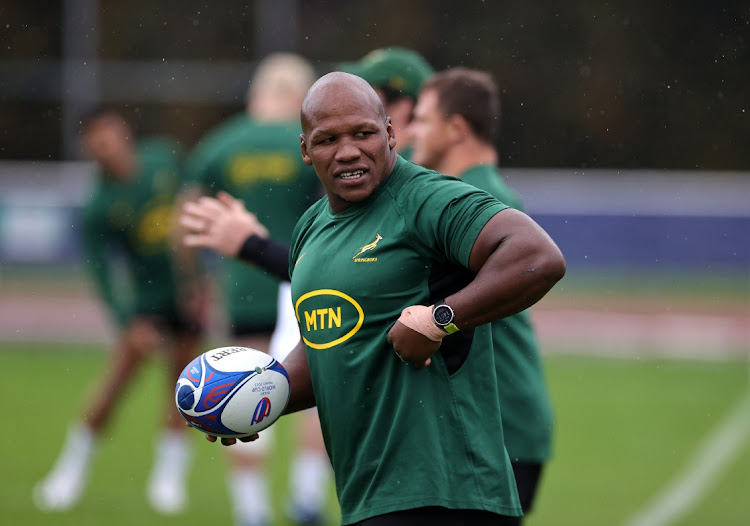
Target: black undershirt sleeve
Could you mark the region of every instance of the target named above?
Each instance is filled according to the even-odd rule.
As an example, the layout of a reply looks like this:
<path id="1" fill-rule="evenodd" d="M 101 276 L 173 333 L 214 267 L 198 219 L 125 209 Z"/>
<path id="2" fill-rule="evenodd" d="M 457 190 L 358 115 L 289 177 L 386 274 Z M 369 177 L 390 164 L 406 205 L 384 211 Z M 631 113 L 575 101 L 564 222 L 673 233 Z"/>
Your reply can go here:
<path id="1" fill-rule="evenodd" d="M 278 278 L 283 281 L 290 281 L 289 274 L 289 258 L 290 246 L 285 243 L 266 238 L 262 238 L 256 235 L 252 235 L 246 239 L 241 247 L 237 256 L 240 260 L 257 265 Z"/>

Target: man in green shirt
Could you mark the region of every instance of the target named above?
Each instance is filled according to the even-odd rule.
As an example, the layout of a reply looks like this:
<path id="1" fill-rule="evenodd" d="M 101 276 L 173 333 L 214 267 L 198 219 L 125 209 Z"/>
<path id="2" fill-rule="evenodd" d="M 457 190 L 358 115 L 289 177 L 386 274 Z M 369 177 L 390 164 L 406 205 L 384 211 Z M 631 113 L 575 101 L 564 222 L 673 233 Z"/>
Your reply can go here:
<path id="1" fill-rule="evenodd" d="M 266 226 L 273 237 L 288 241 L 296 222 L 304 211 L 320 196 L 319 184 L 312 169 L 306 166 L 299 157 L 297 138 L 299 131 L 297 118 L 302 98 L 315 78 L 314 70 L 303 58 L 287 54 L 271 55 L 259 64 L 247 94 L 246 112 L 234 116 L 206 134 L 190 154 L 186 163 L 187 180 L 192 187 L 191 197 L 225 191 L 243 200 Z M 278 281 L 268 276 L 263 270 L 227 260 L 228 278 L 222 283 L 231 332 L 240 342 L 253 343 L 267 351 L 269 337 L 276 323 Z"/>
<path id="2" fill-rule="evenodd" d="M 82 121 L 81 138 L 85 152 L 97 163 L 99 171 L 96 185 L 84 212 L 83 233 L 87 265 L 97 289 L 119 331 L 118 341 L 109 359 L 108 370 L 90 403 L 84 409 L 81 423 L 71 428 L 55 467 L 35 489 L 34 495 L 37 506 L 48 511 L 68 509 L 76 503 L 83 489 L 96 441 L 114 413 L 115 407 L 144 359 L 158 349 L 163 349 L 171 379 L 175 382 L 183 367 L 197 354 L 200 341 L 199 308 L 176 273 L 168 240 L 175 196 L 180 183 L 181 147 L 171 139 L 155 138 L 135 143 L 132 128 L 118 112 L 103 107 L 93 112 Z M 164 392 L 166 431 L 161 435 L 148 488 L 149 501 L 158 512 L 171 513 L 181 511 L 185 503 L 184 483 L 189 451 L 183 423 L 174 409 L 173 383 Z M 125 281 L 117 279 L 118 261 L 122 261 L 129 278 Z"/>
<path id="3" fill-rule="evenodd" d="M 519 210 L 523 209 L 519 195 L 506 185 L 497 168 L 498 156 L 494 145 L 500 118 L 500 102 L 497 88 L 491 76 L 484 72 L 462 68 L 454 68 L 436 74 L 423 84 L 410 130 L 414 146 L 413 161 L 418 164 L 454 176 L 489 193 L 501 201 Z M 550 457 L 553 421 L 551 404 L 547 390 L 535 333 L 528 310 L 492 323 L 492 339 L 497 358 L 496 362 L 505 446 L 510 456 L 524 513 L 530 511 L 543 465 Z"/>
<path id="4" fill-rule="evenodd" d="M 268 55 L 257 67 L 247 94 L 246 111 L 221 124 L 202 139 L 188 158 L 187 171 L 192 188 L 184 200 L 193 200 L 199 195 L 227 192 L 242 200 L 261 219 L 273 238 L 289 242 L 295 224 L 304 211 L 320 196 L 321 190 L 313 169 L 304 164 L 299 154 L 298 138 L 300 130 L 298 119 L 300 107 L 306 92 L 316 77 L 314 68 L 301 56 L 285 53 Z M 300 340 L 291 306 L 289 283 L 279 284 L 279 280 L 259 267 L 227 259 L 222 291 L 234 343 L 272 353 L 279 360 Z M 312 412 L 301 419 L 300 446 L 292 463 L 290 515 L 298 522 L 314 522 L 320 514 L 327 495 L 330 468 L 323 446 L 316 414 Z M 232 473 L 229 485 L 237 522 L 243 526 L 265 525 L 271 521 L 266 477 L 263 472 L 264 444 L 258 443 L 232 449 Z"/>
<path id="5" fill-rule="evenodd" d="M 510 462 L 505 450 L 497 454 L 503 434 L 496 374 L 491 338 L 488 322 L 521 312 L 540 299 L 564 274 L 565 264 L 557 246 L 530 218 L 460 180 L 423 169 L 399 158 L 395 151 L 396 137 L 378 95 L 361 78 L 342 73 L 324 75 L 310 90 L 303 105 L 301 146 L 304 161 L 314 167 L 327 195 L 306 212 L 295 229 L 289 261 L 293 301 L 303 340 L 284 361 L 292 388 L 287 414 L 317 405 L 328 453 L 333 465 L 344 524 L 378 525 L 411 523 L 448 524 L 514 524 L 521 512 Z M 212 230 L 209 217 L 201 230 Z"/>
<path id="6" fill-rule="evenodd" d="M 407 129 L 412 119 L 414 109 L 421 85 L 434 71 L 427 61 L 418 53 L 410 49 L 399 47 L 390 47 L 373 50 L 356 62 L 347 62 L 340 64 L 339 70 L 359 76 L 369 82 L 381 99 L 398 139 L 396 149 L 403 158 L 410 159 L 412 148 Z"/>

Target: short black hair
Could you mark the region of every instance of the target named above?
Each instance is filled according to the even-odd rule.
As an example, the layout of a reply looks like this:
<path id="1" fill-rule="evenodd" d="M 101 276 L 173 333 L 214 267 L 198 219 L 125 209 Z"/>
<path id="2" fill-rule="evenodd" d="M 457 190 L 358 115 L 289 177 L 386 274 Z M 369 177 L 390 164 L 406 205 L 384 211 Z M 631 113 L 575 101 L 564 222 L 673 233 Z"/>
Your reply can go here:
<path id="1" fill-rule="evenodd" d="M 435 90 L 438 96 L 438 107 L 445 117 L 459 115 L 464 118 L 478 137 L 489 143 L 493 143 L 497 138 L 501 113 L 498 87 L 492 77 L 488 72 L 461 67 L 456 67 L 435 74 L 423 84 L 422 91 Z"/>
<path id="2" fill-rule="evenodd" d="M 114 106 L 110 105 L 97 105 L 84 112 L 79 118 L 79 133 L 84 133 L 89 126 L 96 121 L 102 118 L 107 117 L 119 119 L 132 129 L 132 124 L 125 116 L 121 110 Z"/>

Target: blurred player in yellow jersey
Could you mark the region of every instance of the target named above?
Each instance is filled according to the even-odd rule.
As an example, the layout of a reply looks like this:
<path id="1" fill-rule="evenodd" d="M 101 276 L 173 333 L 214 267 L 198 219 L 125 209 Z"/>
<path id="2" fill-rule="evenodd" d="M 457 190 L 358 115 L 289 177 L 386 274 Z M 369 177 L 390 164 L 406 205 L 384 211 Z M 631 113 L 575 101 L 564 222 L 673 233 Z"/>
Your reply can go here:
<path id="1" fill-rule="evenodd" d="M 322 193 L 313 169 L 304 164 L 299 153 L 299 113 L 305 93 L 316 77 L 312 66 L 302 57 L 286 53 L 268 55 L 257 67 L 247 94 L 246 112 L 229 119 L 207 134 L 189 156 L 186 170 L 193 189 L 191 197 L 225 191 L 237 197 L 261 219 L 275 238 L 289 240 L 298 218 Z M 288 282 L 284 284 L 260 268 L 234 261 L 225 261 L 227 272 L 222 287 L 233 343 L 272 353 L 279 361 L 300 339 L 292 304 Z M 293 461 L 291 482 L 292 494 L 288 512 L 296 523 L 311 524 L 319 522 L 329 485 L 330 467 L 323 445 L 317 414 L 313 409 L 296 422 L 304 427 L 300 435 L 301 445 Z M 237 523 L 246 526 L 268 524 L 271 520 L 266 477 L 263 472 L 262 460 L 273 441 L 268 439 L 232 449 L 233 473 L 229 484 Z"/>
<path id="2" fill-rule="evenodd" d="M 45 511 L 62 510 L 72 507 L 81 495 L 97 440 L 109 422 L 126 389 L 146 358 L 157 350 L 163 350 L 170 379 L 159 400 L 164 406 L 167 428 L 160 437 L 148 490 L 149 501 L 156 510 L 165 513 L 174 513 L 182 510 L 185 504 L 185 475 L 189 453 L 183 422 L 174 408 L 174 383 L 183 367 L 197 354 L 200 340 L 200 309 L 189 309 L 194 303 L 186 284 L 176 272 L 168 241 L 174 200 L 180 183 L 182 156 L 181 146 L 168 138 L 151 138 L 136 142 L 130 125 L 121 114 L 111 108 L 100 108 L 82 120 L 81 139 L 86 155 L 97 164 L 98 177 L 90 199 L 84 210 L 83 234 L 87 266 L 100 297 L 107 307 L 114 325 L 118 327 L 118 338 L 99 388 L 83 411 L 81 421 L 71 428 L 61 453 L 53 469 L 34 490 L 35 503 Z M 123 259 L 129 278 L 123 283 L 114 263 Z M 129 302 L 122 296 L 123 289 L 132 292 Z"/>

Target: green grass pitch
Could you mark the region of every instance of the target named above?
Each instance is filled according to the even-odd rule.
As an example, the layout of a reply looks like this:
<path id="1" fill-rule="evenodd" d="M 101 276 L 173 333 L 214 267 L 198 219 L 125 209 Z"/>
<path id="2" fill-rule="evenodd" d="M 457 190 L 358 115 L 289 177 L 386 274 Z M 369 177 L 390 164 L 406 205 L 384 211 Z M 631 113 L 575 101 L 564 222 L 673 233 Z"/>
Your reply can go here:
<path id="1" fill-rule="evenodd" d="M 557 525 L 596 526 L 621 525 L 677 475 L 748 385 L 748 370 L 745 362 L 702 363 L 673 361 L 653 361 L 555 356 L 545 360 L 558 423 L 554 458 L 545 472 L 535 512 L 528 518 L 527 526 Z M 31 487 L 51 467 L 70 421 L 76 416 L 104 362 L 105 355 L 96 349 L 2 344 L 0 350 L 5 429 L 0 437 L 0 514 L 5 525 L 139 525 L 232 524 L 225 478 L 227 460 L 221 446 L 206 442 L 199 433 L 194 432 L 194 458 L 189 482 L 191 503 L 186 514 L 165 518 L 151 511 L 145 500 L 145 484 L 150 466 L 161 394 L 165 380 L 155 362 L 145 369 L 130 390 L 98 450 L 86 493 L 73 511 L 45 515 L 32 507 Z M 681 526 L 716 524 L 727 526 L 746 524 L 750 511 L 747 489 L 750 485 L 750 444 L 746 441 L 740 454 L 685 518 L 675 523 Z M 278 423 L 271 475 L 273 504 L 280 510 L 285 498 L 294 421 L 287 417 Z M 330 512 L 331 525 L 337 522 L 338 513 L 333 503 Z"/>
<path id="2" fill-rule="evenodd" d="M 528 526 L 559 525 L 622 525 L 665 488 L 693 457 L 702 441 L 710 435 L 722 418 L 748 390 L 748 368 L 745 362 L 702 363 L 675 361 L 649 361 L 595 358 L 556 357 L 547 361 L 548 378 L 556 409 L 558 426 L 555 444 L 555 456 L 548 466 L 538 497 L 538 507 L 528 520 Z M 688 514 L 672 524 L 676 526 L 703 526 L 708 525 L 739 526 L 747 523 L 750 512 L 747 490 L 750 483 L 750 440 L 746 440 L 742 452 L 719 478 L 718 482 Z"/>

